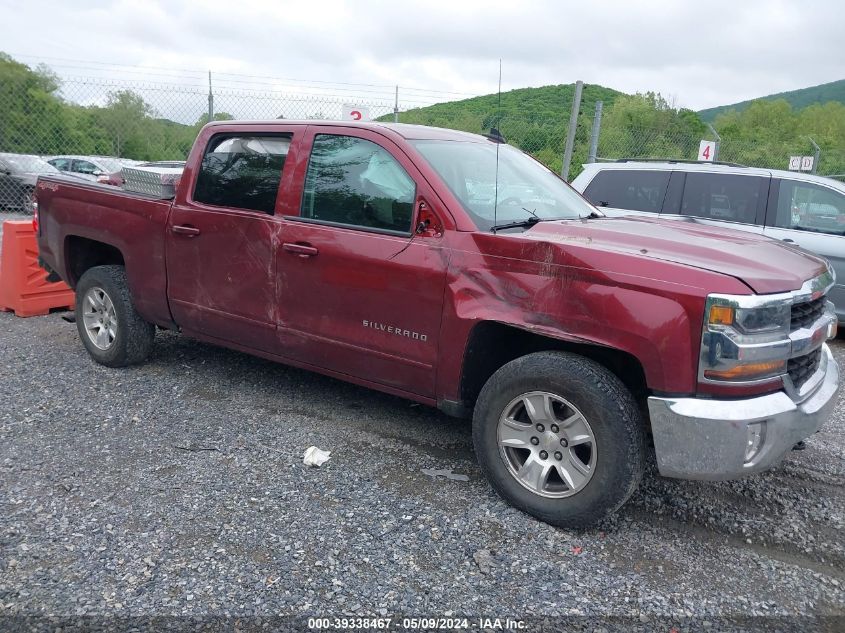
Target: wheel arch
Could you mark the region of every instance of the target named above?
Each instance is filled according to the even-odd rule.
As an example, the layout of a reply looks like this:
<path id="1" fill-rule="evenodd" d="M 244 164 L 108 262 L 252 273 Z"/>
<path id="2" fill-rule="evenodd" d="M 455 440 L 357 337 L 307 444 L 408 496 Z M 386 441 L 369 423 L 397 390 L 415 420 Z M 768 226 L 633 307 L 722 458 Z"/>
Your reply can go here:
<path id="1" fill-rule="evenodd" d="M 615 348 L 584 341 L 575 341 L 552 337 L 516 326 L 495 321 L 480 321 L 471 329 L 464 354 L 460 377 L 459 406 L 441 407 L 449 413 L 465 416 L 469 415 L 484 385 L 497 370 L 512 360 L 535 352 L 546 351 L 560 351 L 574 353 L 597 362 L 619 378 L 636 398 L 648 392 L 646 376 L 642 363 L 632 354 Z"/>
<path id="2" fill-rule="evenodd" d="M 105 265 L 116 265 L 125 266 L 125 259 L 121 250 L 112 244 L 76 235 L 69 235 L 65 237 L 64 252 L 68 284 L 74 289 L 79 280 L 86 271 L 96 266 Z"/>

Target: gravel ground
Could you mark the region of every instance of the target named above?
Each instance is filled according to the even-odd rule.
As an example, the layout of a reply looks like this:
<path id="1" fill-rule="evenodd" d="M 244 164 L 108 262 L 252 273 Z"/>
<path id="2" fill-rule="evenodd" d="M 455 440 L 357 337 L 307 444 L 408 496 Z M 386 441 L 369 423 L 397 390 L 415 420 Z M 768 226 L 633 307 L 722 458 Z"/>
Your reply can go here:
<path id="1" fill-rule="evenodd" d="M 251 625 L 306 627 L 306 620 L 255 620 L 255 616 L 476 616 L 522 618 L 530 631 L 567 625 L 593 627 L 591 617 L 617 616 L 600 626 L 668 631 L 733 629 L 737 627 L 804 630 L 809 616 L 845 616 L 845 431 L 842 395 L 832 421 L 774 471 L 732 483 L 693 483 L 659 478 L 652 464 L 639 491 L 620 513 L 595 530 L 581 533 L 552 528 L 507 506 L 483 480 L 474 460 L 469 425 L 423 406 L 160 331 L 152 360 L 136 369 L 112 370 L 93 364 L 83 349 L 74 327 L 56 315 L 24 319 L 1 313 L 0 330 L 0 628 L 40 627 L 42 620 L 19 620 L 9 616 L 93 616 L 75 621 L 83 629 L 105 622 L 133 622 L 140 628 L 188 628 L 211 618 L 246 617 Z M 305 468 L 301 455 L 310 444 L 331 451 L 331 459 L 320 468 Z M 835 631 L 845 619 L 833 618 L 813 625 Z M 845 341 L 837 340 L 833 351 L 845 365 Z M 424 473 L 423 469 L 446 470 L 467 479 Z M 155 622 L 109 618 L 181 617 Z"/>

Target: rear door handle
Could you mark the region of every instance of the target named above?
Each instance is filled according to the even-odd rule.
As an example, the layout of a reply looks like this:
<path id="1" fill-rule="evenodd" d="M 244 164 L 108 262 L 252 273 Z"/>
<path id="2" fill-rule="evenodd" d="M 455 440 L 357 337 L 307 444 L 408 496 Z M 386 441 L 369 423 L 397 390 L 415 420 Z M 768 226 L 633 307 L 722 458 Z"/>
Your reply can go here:
<path id="1" fill-rule="evenodd" d="M 283 243 L 282 247 L 286 251 L 300 256 L 307 257 L 316 256 L 319 252 L 317 248 L 306 244 L 292 243 Z"/>
<path id="2" fill-rule="evenodd" d="M 184 235 L 190 237 L 196 236 L 200 234 L 200 230 L 198 228 L 188 225 L 175 225 L 171 227 L 171 232 L 175 234 Z"/>

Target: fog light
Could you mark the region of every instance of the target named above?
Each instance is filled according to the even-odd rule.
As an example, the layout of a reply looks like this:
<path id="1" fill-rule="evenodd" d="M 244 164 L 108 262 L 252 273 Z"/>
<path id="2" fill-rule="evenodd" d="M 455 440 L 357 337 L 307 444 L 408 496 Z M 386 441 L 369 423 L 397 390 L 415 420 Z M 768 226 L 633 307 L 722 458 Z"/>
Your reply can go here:
<path id="1" fill-rule="evenodd" d="M 747 426 L 747 440 L 745 452 L 745 463 L 748 464 L 757 456 L 761 449 L 765 439 L 765 422 L 752 423 Z"/>

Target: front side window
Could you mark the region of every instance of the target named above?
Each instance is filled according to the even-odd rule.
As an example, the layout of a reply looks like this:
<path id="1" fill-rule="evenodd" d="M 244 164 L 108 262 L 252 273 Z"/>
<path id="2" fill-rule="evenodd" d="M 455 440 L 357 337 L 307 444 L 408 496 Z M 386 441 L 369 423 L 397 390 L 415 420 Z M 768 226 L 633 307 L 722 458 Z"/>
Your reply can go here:
<path id="1" fill-rule="evenodd" d="M 804 182 L 781 180 L 779 186 L 777 211 L 774 226 L 783 228 L 840 235 L 845 234 L 845 192 L 840 192 L 826 187 Z"/>
<path id="2" fill-rule="evenodd" d="M 268 135 L 264 136 L 224 136 L 211 138 L 203 158 L 193 196 L 194 201 L 215 206 L 233 208 L 273 214 L 281 177 L 291 141 L 291 135 Z"/>
<path id="3" fill-rule="evenodd" d="M 416 192 L 415 182 L 393 156 L 380 146 L 365 139 L 347 136 L 322 134 L 315 137 L 307 172 L 300 217 L 347 225 L 408 233 L 411 229 L 413 205 Z"/>
<path id="4" fill-rule="evenodd" d="M 632 170 L 601 170 L 584 191 L 584 196 L 598 207 L 608 207 L 654 213 L 659 213 L 665 198 L 671 172 L 666 171 Z"/>
<path id="5" fill-rule="evenodd" d="M 681 205 L 681 214 L 704 218 L 752 224 L 756 222 L 757 211 L 763 192 L 764 179 L 760 177 L 725 174 L 703 173 L 692 172 L 687 174 Z"/>

